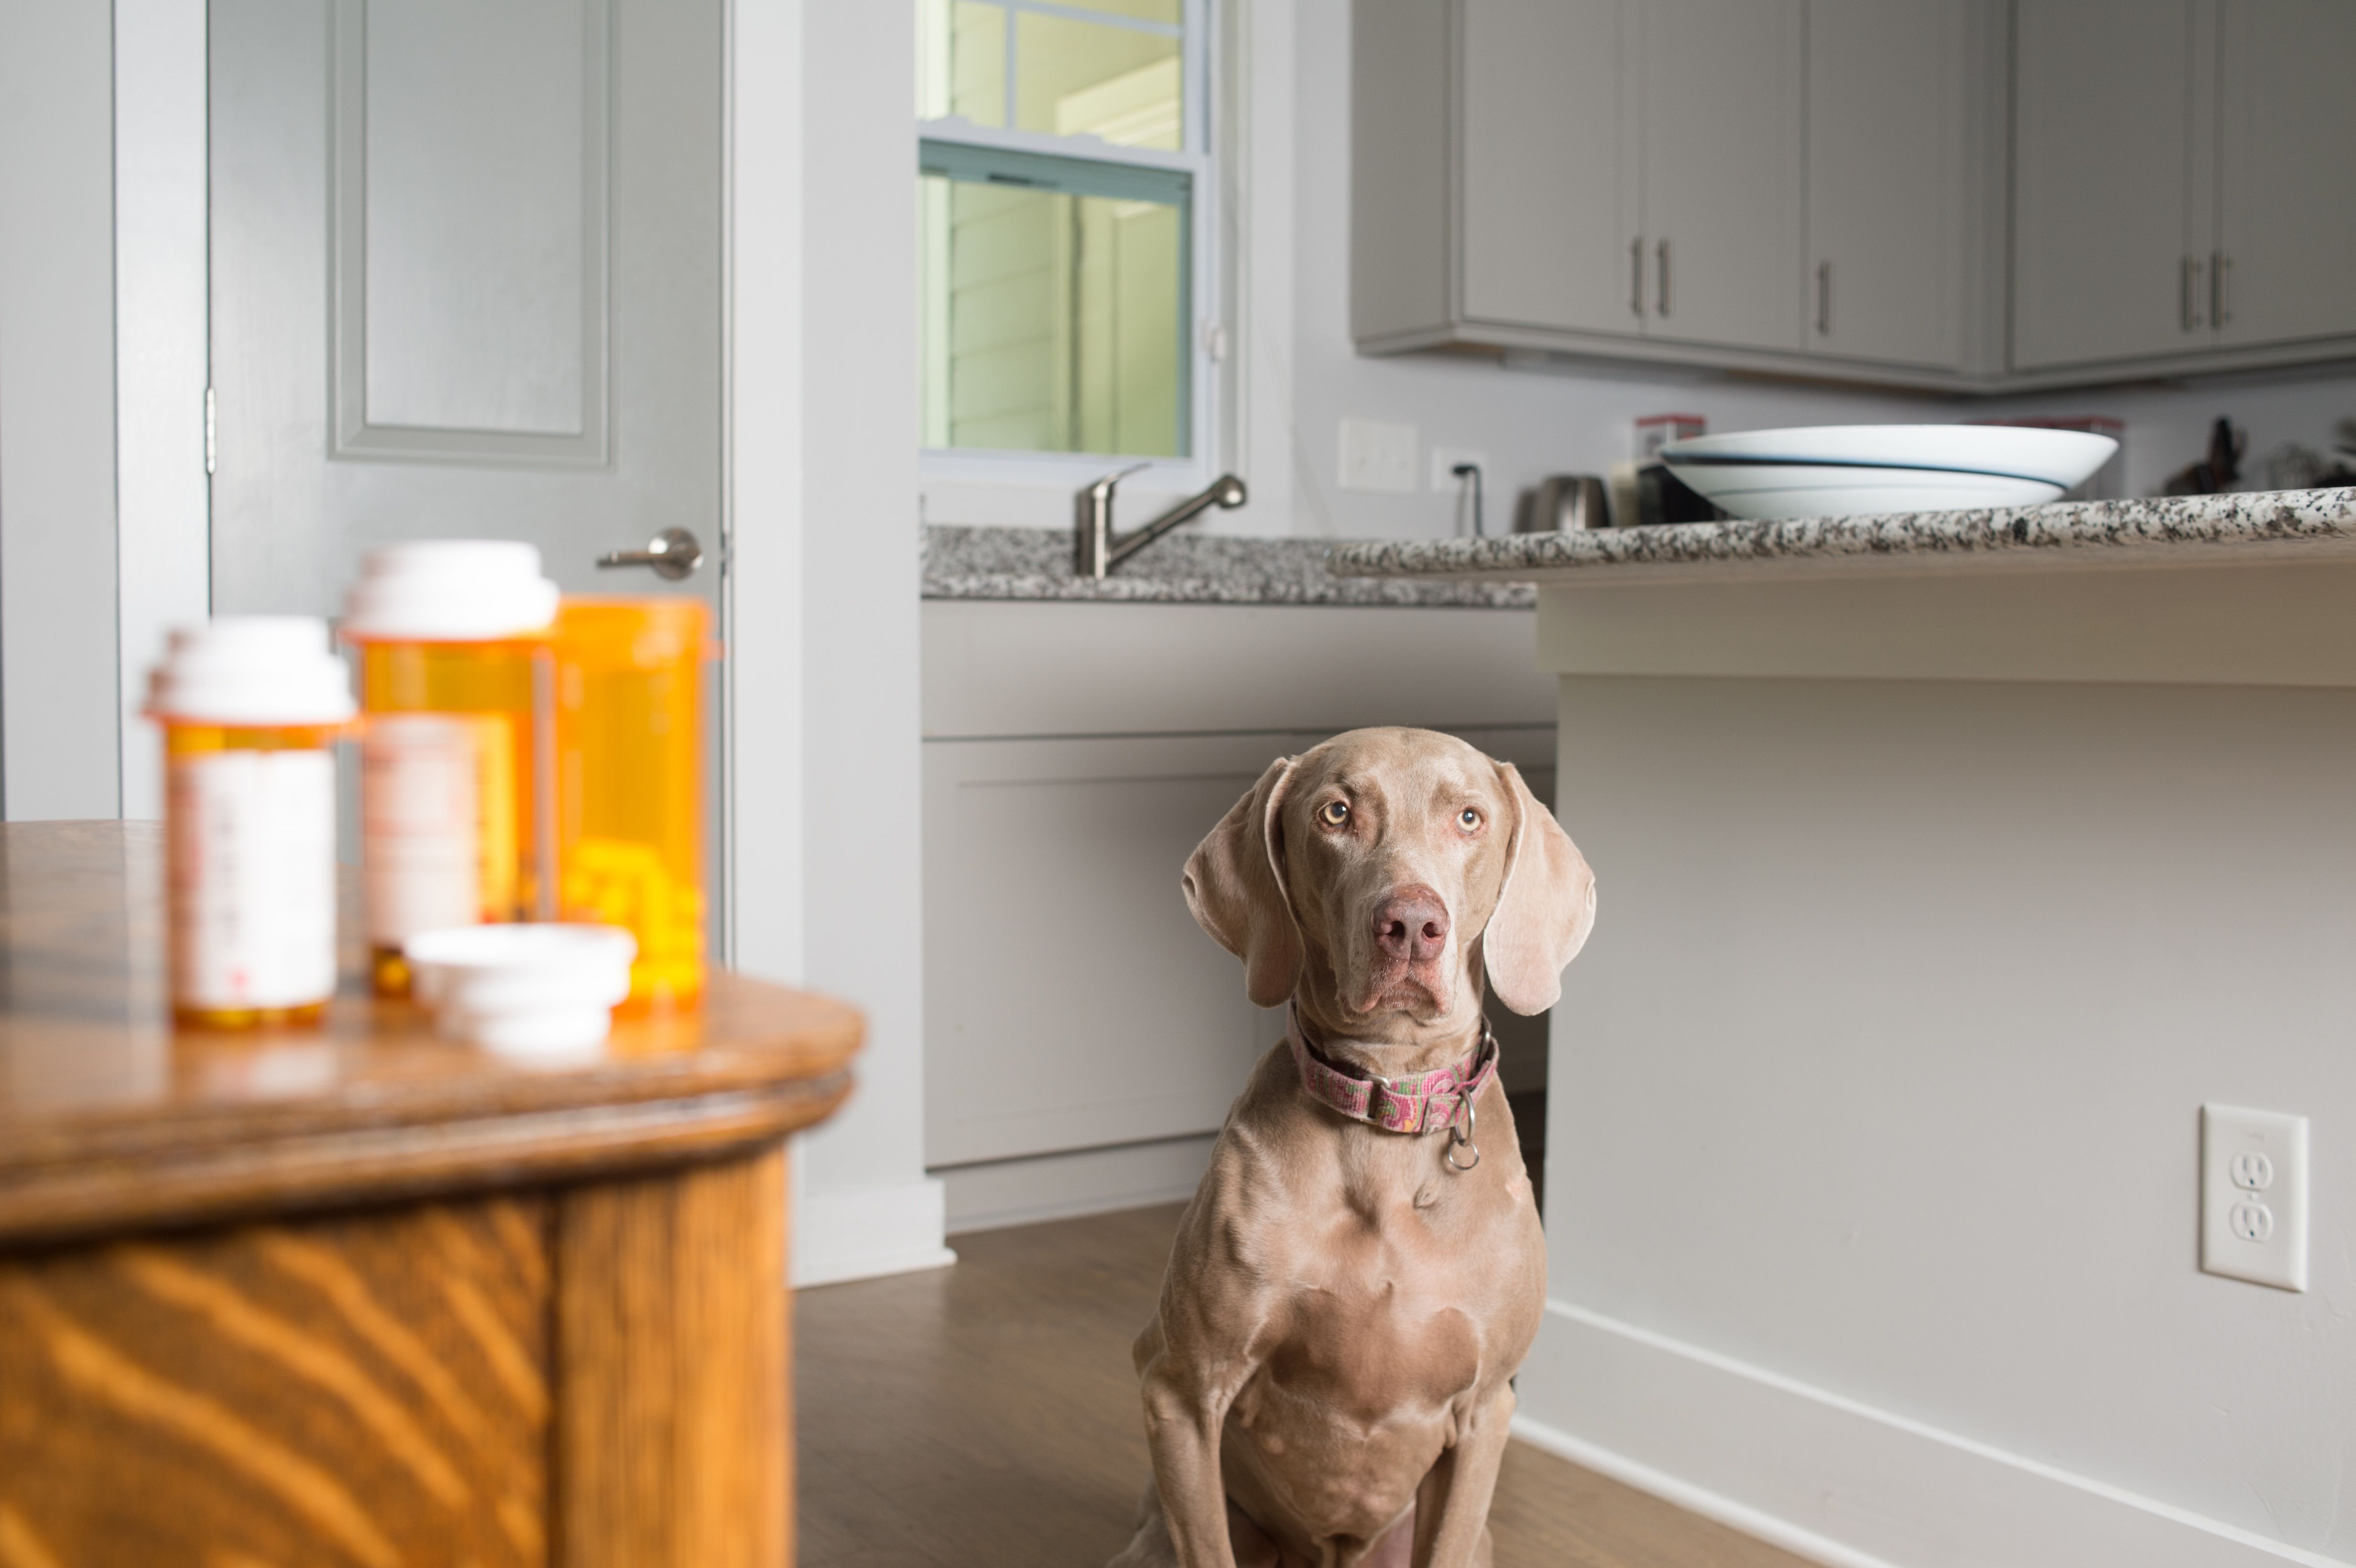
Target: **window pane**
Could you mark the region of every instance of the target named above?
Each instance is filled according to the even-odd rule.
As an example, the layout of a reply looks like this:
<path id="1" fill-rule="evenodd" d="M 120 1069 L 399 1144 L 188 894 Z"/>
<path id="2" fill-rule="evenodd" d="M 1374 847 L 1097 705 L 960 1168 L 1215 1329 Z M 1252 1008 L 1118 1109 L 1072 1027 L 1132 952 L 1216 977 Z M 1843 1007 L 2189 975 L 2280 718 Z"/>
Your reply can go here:
<path id="1" fill-rule="evenodd" d="M 1001 5 L 971 0 L 918 0 L 918 49 L 917 114 L 921 120 L 959 115 L 978 125 L 1002 126 L 1005 123 L 1006 14 Z"/>
<path id="2" fill-rule="evenodd" d="M 1178 150 L 1183 147 L 1182 41 L 1175 36 L 1023 11 L 1017 14 L 1017 125 L 1021 129 L 1068 135 L 1092 133 L 1117 144 Z"/>
<path id="3" fill-rule="evenodd" d="M 1190 360 L 1185 351 L 1187 213 L 1183 202 L 1126 198 L 926 174 L 918 181 L 923 239 L 924 443 L 927 446 L 1173 456 L 1186 454 Z"/>

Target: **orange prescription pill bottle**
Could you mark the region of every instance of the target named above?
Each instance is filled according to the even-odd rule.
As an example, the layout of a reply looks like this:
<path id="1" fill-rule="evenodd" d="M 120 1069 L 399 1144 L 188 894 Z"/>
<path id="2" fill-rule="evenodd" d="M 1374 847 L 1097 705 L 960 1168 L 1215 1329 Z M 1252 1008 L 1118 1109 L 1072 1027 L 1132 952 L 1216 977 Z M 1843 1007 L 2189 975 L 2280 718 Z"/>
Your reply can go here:
<path id="1" fill-rule="evenodd" d="M 643 599 L 566 598 L 559 613 L 556 644 L 557 848 L 562 919 L 626 926 L 637 939 L 628 1006 L 693 1003 L 702 989 L 704 955 L 701 679 L 706 634 L 705 608 L 697 599 L 669 597 Z"/>
<path id="2" fill-rule="evenodd" d="M 558 596 L 531 544 L 497 540 L 425 540 L 371 550 L 348 596 L 342 634 L 360 660 L 363 903 L 374 987 L 380 996 L 407 995 L 411 977 L 402 949 L 407 939 L 426 931 L 539 916 L 545 860 L 542 752 L 550 645 Z"/>
<path id="3" fill-rule="evenodd" d="M 166 796 L 166 869 L 170 984 L 175 1019 L 183 1026 L 228 1029 L 317 1022 L 337 983 L 335 742 L 354 712 L 347 670 L 333 652 L 325 623 L 306 617 L 224 617 L 171 634 L 165 661 L 151 673 L 147 711 L 164 729 Z"/>

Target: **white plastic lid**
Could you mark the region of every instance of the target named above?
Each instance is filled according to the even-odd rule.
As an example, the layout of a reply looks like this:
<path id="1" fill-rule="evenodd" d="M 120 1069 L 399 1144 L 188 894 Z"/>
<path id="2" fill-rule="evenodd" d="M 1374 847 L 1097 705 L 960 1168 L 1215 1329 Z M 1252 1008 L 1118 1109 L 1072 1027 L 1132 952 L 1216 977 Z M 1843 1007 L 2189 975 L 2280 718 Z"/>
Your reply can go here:
<path id="1" fill-rule="evenodd" d="M 171 631 L 166 660 L 150 673 L 148 711 L 156 718 L 230 725 L 307 725 L 341 723 L 356 711 L 346 665 L 333 651 L 324 620 L 295 616 L 231 616 Z"/>
<path id="2" fill-rule="evenodd" d="M 631 933 L 621 928 L 586 924 L 502 924 L 456 927 L 420 933 L 403 943 L 419 1000 L 435 1011 L 438 1031 L 510 1056 L 552 1059 L 596 1048 L 608 1033 L 611 1008 L 626 998 L 637 944 Z"/>
<path id="3" fill-rule="evenodd" d="M 508 540 L 423 540 L 382 547 L 366 556 L 361 576 L 348 593 L 342 632 L 349 638 L 466 641 L 518 635 L 544 630 L 555 621 L 559 594 L 556 584 L 541 575 L 541 558 L 532 544 Z"/>

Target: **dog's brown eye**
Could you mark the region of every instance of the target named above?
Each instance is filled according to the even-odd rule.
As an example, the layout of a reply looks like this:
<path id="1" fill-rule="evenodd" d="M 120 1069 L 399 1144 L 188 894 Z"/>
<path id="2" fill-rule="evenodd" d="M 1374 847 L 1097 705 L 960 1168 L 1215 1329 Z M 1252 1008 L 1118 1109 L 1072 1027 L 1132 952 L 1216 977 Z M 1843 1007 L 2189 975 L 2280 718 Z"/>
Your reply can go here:
<path id="1" fill-rule="evenodd" d="M 1466 807 L 1460 814 L 1458 820 L 1461 827 L 1468 833 L 1477 830 L 1483 820 L 1481 814 L 1476 808 Z"/>
<path id="2" fill-rule="evenodd" d="M 1318 815 L 1320 821 L 1330 827 L 1340 827 L 1347 821 L 1350 813 L 1347 804 L 1338 799 L 1328 803 L 1320 808 Z"/>

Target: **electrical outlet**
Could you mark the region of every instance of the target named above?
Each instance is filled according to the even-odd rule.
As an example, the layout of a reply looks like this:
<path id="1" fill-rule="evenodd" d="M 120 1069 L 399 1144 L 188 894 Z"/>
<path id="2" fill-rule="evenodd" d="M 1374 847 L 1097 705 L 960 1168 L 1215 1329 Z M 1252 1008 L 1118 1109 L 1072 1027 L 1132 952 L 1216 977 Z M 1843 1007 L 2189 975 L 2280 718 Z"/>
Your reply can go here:
<path id="1" fill-rule="evenodd" d="M 2308 1120 L 2303 1117 L 2210 1104 L 2201 1108 L 2201 1269 L 2206 1272 L 2292 1291 L 2307 1288 Z"/>
<path id="2" fill-rule="evenodd" d="M 1418 491 L 1415 458 L 1419 434 L 1415 425 L 1350 418 L 1340 421 L 1339 485 L 1345 490 L 1379 493 L 1407 494 Z"/>
<path id="3" fill-rule="evenodd" d="M 1435 445 L 1430 451 L 1430 486 L 1431 490 L 1453 495 L 1462 488 L 1462 483 L 1453 473 L 1454 467 L 1468 464 L 1481 470 L 1485 486 L 1490 477 L 1488 455 L 1482 452 Z"/>

